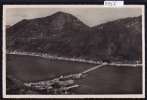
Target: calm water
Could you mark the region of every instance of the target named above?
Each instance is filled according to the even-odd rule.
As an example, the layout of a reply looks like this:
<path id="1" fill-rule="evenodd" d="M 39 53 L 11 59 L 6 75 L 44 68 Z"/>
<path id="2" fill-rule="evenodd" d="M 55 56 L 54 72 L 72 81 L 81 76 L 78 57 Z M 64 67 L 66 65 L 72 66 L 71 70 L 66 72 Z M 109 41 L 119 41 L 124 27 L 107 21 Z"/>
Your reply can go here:
<path id="1" fill-rule="evenodd" d="M 88 74 L 86 78 L 77 82 L 80 86 L 80 87 L 72 89 L 77 92 L 75 93 L 82 94 L 80 93 L 93 94 L 137 94 L 142 93 L 142 70 L 140 66 L 140 68 L 124 67 L 119 67 L 107 66 L 103 66 L 105 67 L 101 67 L 96 70 L 93 71 Z M 84 92 L 81 92 L 82 91 Z"/>
<path id="2" fill-rule="evenodd" d="M 78 94 L 128 94 L 128 93 L 132 94 L 137 93 L 135 94 L 141 93 L 142 89 L 142 68 L 140 67 L 136 68 L 130 67 L 118 67 L 108 66 L 104 66 L 92 71 L 88 73 L 87 77 L 84 78 L 80 80 L 79 80 L 75 82 L 80 85 L 79 87 L 71 89 L 73 91 Z M 95 66 L 94 64 L 82 63 L 78 62 L 64 61 L 47 59 L 39 57 L 25 56 L 11 55 L 8 57 L 12 59 L 7 64 L 7 72 L 12 75 L 16 77 L 18 79 L 24 82 L 34 82 L 38 81 L 47 80 L 59 77 L 62 75 L 65 75 L 77 73 L 85 70 Z"/>
<path id="3" fill-rule="evenodd" d="M 10 55 L 9 58 L 11 59 L 7 67 L 7 72 L 12 75 L 16 77 L 18 79 L 24 82 L 31 82 L 42 81 L 51 79 L 59 77 L 62 75 L 66 75 L 73 74 L 83 71 L 92 67 L 96 65 L 92 64 L 77 62 L 65 61 L 49 59 L 38 57 L 28 56 L 14 55 Z"/>

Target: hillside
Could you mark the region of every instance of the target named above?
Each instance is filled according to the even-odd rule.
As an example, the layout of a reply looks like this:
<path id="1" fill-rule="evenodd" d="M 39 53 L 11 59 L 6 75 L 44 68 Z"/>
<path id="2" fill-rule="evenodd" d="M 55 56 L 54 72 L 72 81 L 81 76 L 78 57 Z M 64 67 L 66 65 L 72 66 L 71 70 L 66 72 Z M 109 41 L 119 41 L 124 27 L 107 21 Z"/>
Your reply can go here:
<path id="1" fill-rule="evenodd" d="M 7 50 L 13 51 L 13 50 L 29 52 L 37 52 L 51 54 L 55 54 L 59 56 L 72 57 L 88 59 L 95 60 L 107 59 L 108 58 L 116 60 L 141 60 L 142 56 L 142 41 L 141 36 L 142 38 L 142 33 L 141 26 L 142 28 L 141 16 L 137 17 L 128 18 L 120 19 L 101 24 L 90 28 L 78 19 L 72 15 L 67 13 L 62 12 L 59 12 L 47 17 L 28 20 L 23 20 L 19 22 L 11 27 L 6 31 L 7 37 Z"/>
<path id="2" fill-rule="evenodd" d="M 58 12 L 54 14 L 53 15 L 42 18 L 39 18 L 28 20 L 25 19 L 12 26 L 11 28 L 7 30 L 7 37 L 24 38 L 48 38 L 60 36 L 76 36 L 77 33 L 81 32 L 81 31 L 86 29 L 89 28 L 88 26 L 83 23 L 78 19 L 72 15 L 67 13 L 62 12 Z"/>
<path id="3" fill-rule="evenodd" d="M 38 93 L 34 91 L 29 87 L 28 87 L 25 85 L 23 85 L 25 84 L 15 78 L 9 75 L 7 75 L 6 78 L 6 84 L 7 82 L 6 87 L 6 93 L 9 94 L 38 94 Z"/>
<path id="4" fill-rule="evenodd" d="M 141 28 L 142 28 L 141 16 L 138 17 L 128 18 L 126 18 L 117 20 L 109 22 L 99 25 L 92 27 L 91 30 L 83 35 L 84 34 L 81 34 L 76 38 L 72 44 L 76 48 L 83 46 L 83 49 L 79 49 L 79 51 L 81 50 L 83 54 L 91 58 L 96 58 L 98 57 L 102 59 L 108 58 L 112 59 L 114 58 L 122 60 L 124 59 L 127 60 L 141 60 L 142 56 L 142 32 Z M 79 44 L 74 44 L 74 43 L 78 43 Z"/>

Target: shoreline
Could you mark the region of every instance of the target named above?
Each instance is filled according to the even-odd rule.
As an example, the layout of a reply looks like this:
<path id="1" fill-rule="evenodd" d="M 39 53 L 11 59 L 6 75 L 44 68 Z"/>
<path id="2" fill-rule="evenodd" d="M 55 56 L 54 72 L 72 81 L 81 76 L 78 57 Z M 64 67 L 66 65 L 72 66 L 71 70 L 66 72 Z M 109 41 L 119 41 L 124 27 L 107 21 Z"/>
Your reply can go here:
<path id="1" fill-rule="evenodd" d="M 29 52 L 22 52 L 16 51 L 12 52 L 10 51 L 6 51 L 6 54 L 11 54 L 20 55 L 24 55 L 38 57 L 46 58 L 51 59 L 62 60 L 66 61 L 70 61 L 81 62 L 95 64 L 101 64 L 101 62 L 97 61 L 88 60 L 82 59 L 72 58 L 64 57 L 60 57 L 55 55 L 51 55 L 43 53 L 39 53 Z"/>
<path id="2" fill-rule="evenodd" d="M 88 60 L 75 58 L 61 57 L 55 55 L 51 55 L 43 53 L 39 53 L 29 52 L 25 52 L 13 51 L 15 52 L 10 51 L 6 51 L 6 54 L 10 54 L 21 55 L 31 56 L 36 57 L 40 57 L 49 59 L 53 59 L 65 61 L 81 62 L 85 63 L 94 64 L 102 64 L 103 62 L 102 61 L 98 61 Z M 135 63 L 133 62 L 134 63 L 125 62 L 123 63 L 119 61 L 117 62 L 113 62 L 107 65 L 116 66 L 129 66 L 130 68 L 130 66 L 134 67 L 138 66 L 142 66 L 143 65 L 139 62 L 141 61 L 135 61 Z"/>

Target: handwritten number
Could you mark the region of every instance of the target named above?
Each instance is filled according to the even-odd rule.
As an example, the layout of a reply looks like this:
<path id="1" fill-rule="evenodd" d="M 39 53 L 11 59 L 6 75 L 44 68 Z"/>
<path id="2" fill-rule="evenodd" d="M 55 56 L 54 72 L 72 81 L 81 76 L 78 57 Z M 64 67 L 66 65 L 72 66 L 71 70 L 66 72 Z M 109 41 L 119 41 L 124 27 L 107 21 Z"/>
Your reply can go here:
<path id="1" fill-rule="evenodd" d="M 113 6 L 117 6 L 117 1 L 105 1 L 104 4 L 106 6 L 110 6 L 108 7 Z"/>
<path id="2" fill-rule="evenodd" d="M 107 2 L 105 2 L 105 5 L 107 5 Z"/>
<path id="3" fill-rule="evenodd" d="M 114 3 L 114 7 L 115 5 L 117 1 L 115 2 Z"/>

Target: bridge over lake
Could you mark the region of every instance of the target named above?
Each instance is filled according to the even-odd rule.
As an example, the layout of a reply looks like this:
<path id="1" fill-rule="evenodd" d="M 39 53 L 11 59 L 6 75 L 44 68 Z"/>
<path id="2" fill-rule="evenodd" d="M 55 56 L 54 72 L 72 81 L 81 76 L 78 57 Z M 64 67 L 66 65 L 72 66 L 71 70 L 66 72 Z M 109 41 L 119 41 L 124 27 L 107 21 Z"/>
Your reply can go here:
<path id="1" fill-rule="evenodd" d="M 87 73 L 98 68 L 106 65 L 113 66 L 124 66 L 127 67 L 125 66 L 130 67 L 138 67 L 143 65 L 141 64 L 123 64 L 109 63 L 105 63 L 107 62 L 103 63 L 94 67 L 84 71 L 81 73 Z"/>

